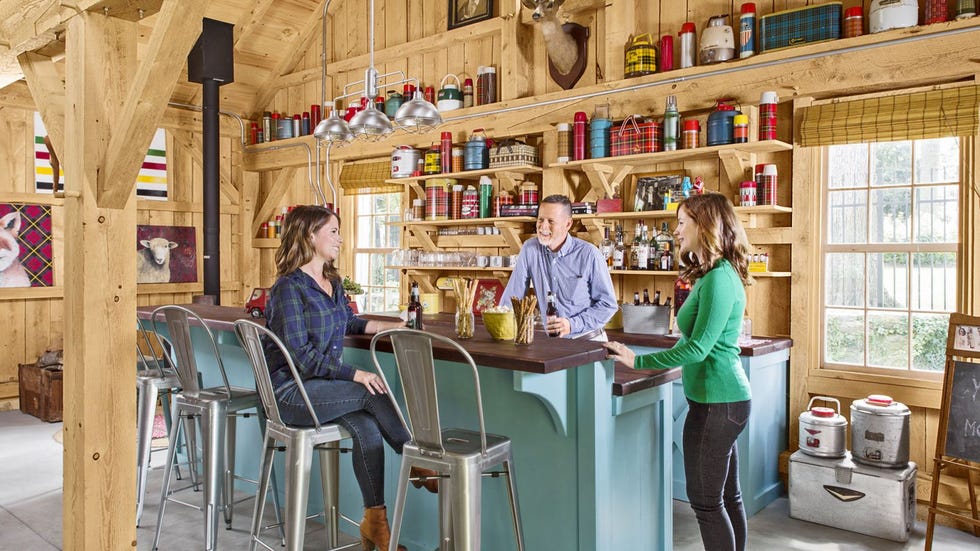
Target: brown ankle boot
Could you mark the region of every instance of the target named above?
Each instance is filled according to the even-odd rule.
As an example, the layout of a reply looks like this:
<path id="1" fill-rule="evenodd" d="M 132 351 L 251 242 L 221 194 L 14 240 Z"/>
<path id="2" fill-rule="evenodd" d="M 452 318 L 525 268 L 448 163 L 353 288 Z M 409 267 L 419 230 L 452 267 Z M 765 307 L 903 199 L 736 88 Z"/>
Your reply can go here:
<path id="1" fill-rule="evenodd" d="M 386 506 L 377 507 L 365 508 L 364 513 L 364 517 L 360 525 L 361 542 L 363 551 L 388 551 L 390 539 L 390 530 L 386 514 Z M 398 545 L 398 551 L 407 551 L 404 546 Z"/>
<path id="2" fill-rule="evenodd" d="M 417 479 L 411 481 L 413 486 L 417 488 L 425 487 L 430 493 L 438 493 L 439 485 L 439 473 L 432 470 L 419 467 L 412 467 L 410 473 L 410 477 Z M 426 480 L 420 480 L 417 478 L 426 478 Z"/>

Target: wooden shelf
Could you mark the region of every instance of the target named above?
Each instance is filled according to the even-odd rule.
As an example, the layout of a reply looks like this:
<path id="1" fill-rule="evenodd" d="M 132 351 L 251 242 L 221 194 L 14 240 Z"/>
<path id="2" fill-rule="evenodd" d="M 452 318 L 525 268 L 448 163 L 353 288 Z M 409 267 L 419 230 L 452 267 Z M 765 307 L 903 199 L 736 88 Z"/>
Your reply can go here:
<path id="1" fill-rule="evenodd" d="M 388 222 L 387 225 L 392 226 L 416 226 L 420 227 L 424 226 L 439 227 L 476 226 L 495 226 L 499 227 L 500 224 L 515 223 L 532 223 L 537 222 L 535 218 L 527 216 L 519 217 L 474 218 L 469 219 L 439 220 L 434 221 L 426 220 L 398 221 Z"/>
<path id="2" fill-rule="evenodd" d="M 750 272 L 749 275 L 755 278 L 790 278 L 793 274 L 790 272 Z"/>
<path id="3" fill-rule="evenodd" d="M 506 183 L 506 187 L 516 195 L 520 186 L 524 181 L 527 174 L 541 174 L 543 171 L 542 167 L 530 165 L 522 165 L 518 166 L 495 168 L 418 176 L 385 180 L 385 183 L 405 185 L 414 191 L 419 198 L 425 198 L 424 181 L 436 179 L 477 180 L 482 176 L 491 176 Z"/>
<path id="4" fill-rule="evenodd" d="M 280 244 L 280 238 L 253 238 L 252 243 L 253 248 L 278 248 Z"/>
<path id="5" fill-rule="evenodd" d="M 418 272 L 439 272 L 454 271 L 477 272 L 509 272 L 513 271 L 513 267 L 473 267 L 451 266 L 440 267 L 426 266 L 385 266 L 385 269 L 393 269 Z"/>
<path id="6" fill-rule="evenodd" d="M 660 276 L 664 276 L 677 277 L 680 273 L 677 271 L 647 270 L 618 270 L 610 269 L 609 271 L 610 275 L 637 275 Z"/>
<path id="7" fill-rule="evenodd" d="M 660 210 L 656 211 L 622 212 L 610 212 L 598 214 L 587 214 L 573 215 L 573 220 L 627 220 L 646 219 L 675 218 L 677 214 L 676 210 Z M 763 215 L 768 214 L 787 214 L 792 213 L 792 207 L 776 206 L 756 206 L 734 207 L 735 212 L 739 214 Z"/>

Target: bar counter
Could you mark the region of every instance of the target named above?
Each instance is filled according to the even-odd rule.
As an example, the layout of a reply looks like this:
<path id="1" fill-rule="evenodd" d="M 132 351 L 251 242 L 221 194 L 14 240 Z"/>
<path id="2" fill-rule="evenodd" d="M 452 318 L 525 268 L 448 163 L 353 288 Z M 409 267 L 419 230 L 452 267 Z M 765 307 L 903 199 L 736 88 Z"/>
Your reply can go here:
<path id="1" fill-rule="evenodd" d="M 487 431 L 512 438 L 515 474 L 527 549 L 599 550 L 604 549 L 669 549 L 672 545 L 672 500 L 677 432 L 674 402 L 681 369 L 639 372 L 611 363 L 600 343 L 550 338 L 540 331 L 531 346 L 493 340 L 478 321 L 473 338 L 461 342 L 477 363 L 483 394 Z M 434 342 L 440 410 L 445 423 L 466 428 L 476 427 L 472 377 L 458 367 L 462 357 L 454 350 Z M 234 320 L 249 317 L 241 308 L 188 304 L 215 333 L 232 384 L 253 386 L 251 370 L 233 332 Z M 401 541 L 411 549 L 432 549 L 438 547 L 438 499 L 427 491 L 409 491 Z M 482 515 L 483 549 L 514 549 L 504 481 L 488 477 L 483 484 Z M 347 457 L 342 455 L 341 512 L 352 518 L 361 518 L 361 498 Z M 237 469 L 247 477 L 256 473 L 260 439 L 239 428 Z M 370 370 L 369 334 L 346 337 L 344 360 Z M 612 333 L 609 338 L 628 343 L 639 352 L 670 347 L 673 339 Z M 380 341 L 377 356 L 400 404 L 401 388 L 388 341 Z M 451 314 L 425 315 L 426 331 L 454 337 Z M 386 496 L 393 501 L 400 458 L 388 448 L 385 469 Z M 319 483 L 314 479 L 310 489 L 311 513 L 317 509 Z M 154 307 L 140 307 L 139 317 L 147 320 Z"/>

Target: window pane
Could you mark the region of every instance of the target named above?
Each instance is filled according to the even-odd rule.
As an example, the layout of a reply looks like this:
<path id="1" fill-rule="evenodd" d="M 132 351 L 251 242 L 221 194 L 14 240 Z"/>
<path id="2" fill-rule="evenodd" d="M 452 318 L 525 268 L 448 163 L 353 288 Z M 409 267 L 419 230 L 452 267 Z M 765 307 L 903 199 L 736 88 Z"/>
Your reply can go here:
<path id="1" fill-rule="evenodd" d="M 385 285 L 389 287 L 393 287 L 397 288 L 399 285 L 399 270 L 395 269 L 391 269 L 389 270 L 385 270 Z"/>
<path id="2" fill-rule="evenodd" d="M 916 141 L 914 146 L 915 152 L 915 168 L 916 184 L 956 182 L 959 180 L 959 139 L 953 137 Z"/>
<path id="3" fill-rule="evenodd" d="M 879 312 L 868 312 L 868 344 L 869 348 L 868 359 L 868 366 L 908 369 L 908 361 L 909 331 L 907 313 Z"/>
<path id="4" fill-rule="evenodd" d="M 908 280 L 908 255 L 904 253 L 868 253 L 867 270 L 868 307 L 873 308 L 907 308 Z"/>
<path id="5" fill-rule="evenodd" d="M 867 239 L 867 191 L 835 191 L 829 193 L 828 242 L 833 244 L 854 243 L 865 243 Z"/>
<path id="6" fill-rule="evenodd" d="M 824 333 L 825 351 L 824 349 L 825 360 L 830 363 L 863 365 L 865 337 L 864 316 L 862 311 L 827 309 Z"/>
<path id="7" fill-rule="evenodd" d="M 387 234 L 388 238 L 386 246 L 389 248 L 396 248 L 400 247 L 400 240 L 401 227 L 397 226 L 388 226 Z M 392 221 L 397 221 L 399 216 L 394 216 L 389 219 Z"/>
<path id="8" fill-rule="evenodd" d="M 357 216 L 357 227 L 356 248 L 367 248 L 371 247 L 371 239 L 372 235 L 371 220 L 370 216 Z"/>
<path id="9" fill-rule="evenodd" d="M 912 142 L 907 141 L 899 142 L 883 142 L 871 144 L 872 165 L 871 186 L 907 185 L 911 184 L 912 152 Z"/>
<path id="10" fill-rule="evenodd" d="M 848 144 L 828 147 L 828 161 L 829 189 L 848 187 L 863 187 L 867 185 L 868 179 L 868 144 Z"/>
<path id="11" fill-rule="evenodd" d="M 871 191 L 871 199 L 870 242 L 877 243 L 905 243 L 910 242 L 911 188 L 875 189 Z"/>
<path id="12" fill-rule="evenodd" d="M 355 266 L 355 280 L 363 286 L 369 284 L 370 264 L 369 266 L 370 259 L 368 254 L 364 253 L 356 253 L 354 258 Z"/>
<path id="13" fill-rule="evenodd" d="M 388 241 L 387 237 L 388 227 L 385 223 L 384 217 L 377 216 L 379 217 L 372 217 L 370 221 L 374 229 L 374 238 L 370 246 L 376 248 L 381 248 L 385 247 Z"/>
<path id="14" fill-rule="evenodd" d="M 943 186 L 916 187 L 915 192 L 915 241 L 920 243 L 931 242 L 956 243 L 958 239 L 958 185 L 953 185 Z"/>
<path id="15" fill-rule="evenodd" d="M 826 255 L 826 306 L 847 306 L 864 307 L 864 253 L 831 253 Z"/>
<path id="16" fill-rule="evenodd" d="M 372 200 L 373 195 L 363 194 L 365 195 L 357 195 L 356 198 L 357 204 L 356 208 L 358 213 L 366 214 L 371 212 Z"/>
<path id="17" fill-rule="evenodd" d="M 390 289 L 386 289 L 385 298 L 385 311 L 391 312 L 400 310 L 399 297 L 397 289 L 392 289 L 388 288 Z"/>
<path id="18" fill-rule="evenodd" d="M 384 262 L 385 254 L 373 253 L 370 256 L 370 260 L 371 266 L 368 284 L 374 286 L 384 286 L 385 282 L 385 277 Z"/>
<path id="19" fill-rule="evenodd" d="M 950 312 L 954 311 L 956 298 L 956 255 L 952 252 L 945 253 L 912 253 L 911 308 L 918 310 Z"/>
<path id="20" fill-rule="evenodd" d="M 949 319 L 948 315 L 913 314 L 912 321 L 912 370 L 939 371 L 944 371 L 947 334 Z"/>

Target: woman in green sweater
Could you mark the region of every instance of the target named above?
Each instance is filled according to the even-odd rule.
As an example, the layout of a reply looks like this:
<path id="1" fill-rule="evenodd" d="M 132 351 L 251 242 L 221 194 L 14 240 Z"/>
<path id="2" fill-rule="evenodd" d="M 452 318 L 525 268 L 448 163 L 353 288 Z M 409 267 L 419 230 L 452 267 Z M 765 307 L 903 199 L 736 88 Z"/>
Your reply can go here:
<path id="1" fill-rule="evenodd" d="M 606 343 L 610 358 L 636 369 L 665 369 L 681 365 L 683 387 L 690 407 L 683 431 L 683 445 L 688 497 L 697 517 L 704 546 L 709 551 L 744 551 L 747 532 L 738 479 L 737 438 L 746 425 L 749 416 L 751 399 L 749 383 L 739 361 L 738 339 L 745 305 L 744 286 L 750 283 L 748 272 L 748 245 L 744 230 L 727 198 L 718 193 L 691 196 L 679 206 L 674 234 L 683 266 L 681 276 L 696 283 L 677 315 L 677 325 L 683 335 L 672 349 L 638 357 L 622 343 Z"/>

